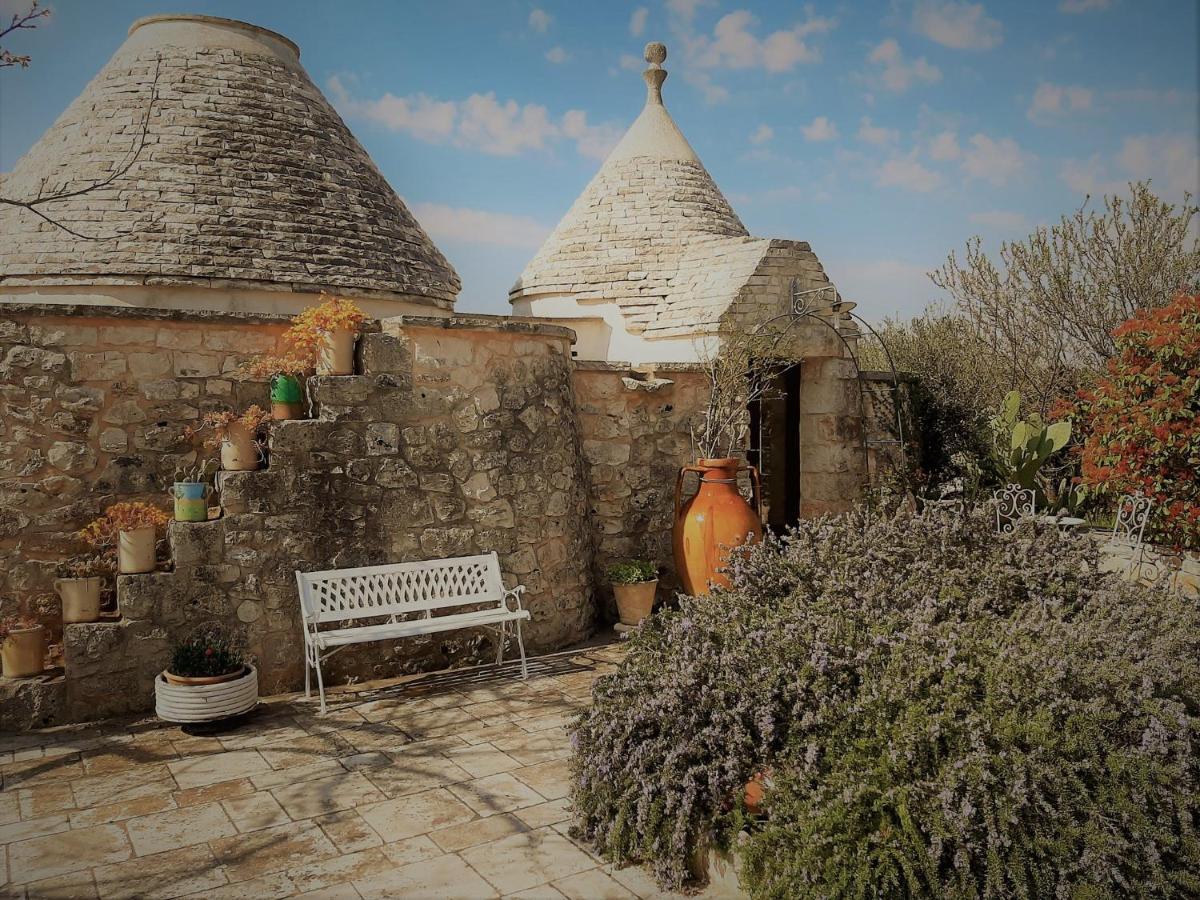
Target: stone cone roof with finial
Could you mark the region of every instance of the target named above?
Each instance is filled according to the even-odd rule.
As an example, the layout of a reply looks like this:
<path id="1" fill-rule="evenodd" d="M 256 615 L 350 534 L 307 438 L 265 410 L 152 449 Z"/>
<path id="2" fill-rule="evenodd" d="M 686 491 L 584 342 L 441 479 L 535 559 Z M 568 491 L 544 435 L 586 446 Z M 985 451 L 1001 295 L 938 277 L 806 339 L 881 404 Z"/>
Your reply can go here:
<path id="1" fill-rule="evenodd" d="M 646 106 L 560 223 L 526 267 L 510 292 L 510 300 L 543 296 L 570 296 L 579 301 L 616 301 L 631 332 L 661 337 L 681 334 L 711 326 L 728 307 L 774 242 L 752 238 L 662 103 L 661 87 L 668 75 L 661 65 L 667 53 L 662 43 L 650 43 L 644 52 L 649 68 L 642 74 L 647 86 Z"/>
<path id="2" fill-rule="evenodd" d="M 318 290 L 452 307 L 461 284 L 455 272 L 300 65 L 298 47 L 282 36 L 246 23 L 203 16 L 154 16 L 134 23 L 123 46 L 0 185 L 0 195 L 21 201 L 101 186 L 36 207 L 67 228 L 60 228 L 27 209 L 0 205 L 0 291 L 5 284 L 154 284 L 261 288 L 307 292 Z"/>

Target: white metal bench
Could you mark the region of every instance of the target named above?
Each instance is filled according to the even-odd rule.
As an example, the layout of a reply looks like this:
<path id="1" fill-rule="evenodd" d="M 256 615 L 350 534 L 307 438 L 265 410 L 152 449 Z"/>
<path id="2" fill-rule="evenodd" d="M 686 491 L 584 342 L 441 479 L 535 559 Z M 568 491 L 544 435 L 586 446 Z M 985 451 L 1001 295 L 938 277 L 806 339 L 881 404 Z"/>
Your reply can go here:
<path id="1" fill-rule="evenodd" d="M 326 711 L 321 660 L 352 644 L 428 634 L 471 627 L 485 627 L 498 633 L 497 664 L 501 664 L 510 623 L 514 623 L 521 658 L 522 678 L 529 677 L 520 625 L 531 616 L 520 604 L 524 586 L 505 589 L 496 552 L 484 555 L 305 573 L 296 570 L 305 639 L 305 697 L 310 697 L 310 671 L 315 668 L 322 712 Z M 480 606 L 475 610 L 434 615 L 466 606 Z M 360 620 L 377 620 L 386 617 L 387 621 L 355 625 Z M 320 625 L 335 622 L 341 627 L 321 630 Z"/>

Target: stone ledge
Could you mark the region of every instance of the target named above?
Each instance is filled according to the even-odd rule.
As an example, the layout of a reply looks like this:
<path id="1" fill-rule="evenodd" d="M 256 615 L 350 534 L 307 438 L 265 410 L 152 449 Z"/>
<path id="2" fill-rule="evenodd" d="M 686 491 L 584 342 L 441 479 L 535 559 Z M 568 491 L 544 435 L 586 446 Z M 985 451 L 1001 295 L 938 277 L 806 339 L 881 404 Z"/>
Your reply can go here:
<path id="1" fill-rule="evenodd" d="M 469 314 L 438 317 L 403 315 L 381 319 L 380 325 L 385 333 L 395 334 L 409 328 L 438 328 L 530 334 L 565 339 L 573 343 L 576 339 L 575 331 L 564 326 L 552 325 L 541 319 L 487 314 Z"/>
<path id="2" fill-rule="evenodd" d="M 42 303 L 24 303 L 0 299 L 0 315 L 25 315 L 41 317 L 46 316 L 162 320 L 206 323 L 223 322 L 234 324 L 290 324 L 292 316 L 281 314 L 196 310 L 184 310 L 108 305 Z M 0 279 L 0 291 L 8 280 Z"/>

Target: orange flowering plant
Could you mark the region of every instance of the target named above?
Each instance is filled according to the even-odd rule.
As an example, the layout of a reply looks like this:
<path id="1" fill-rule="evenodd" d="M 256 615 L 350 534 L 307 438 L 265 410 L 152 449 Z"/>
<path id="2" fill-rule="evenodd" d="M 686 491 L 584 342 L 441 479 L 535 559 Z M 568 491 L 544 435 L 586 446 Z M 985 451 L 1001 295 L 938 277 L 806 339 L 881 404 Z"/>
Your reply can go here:
<path id="1" fill-rule="evenodd" d="M 1153 500 L 1155 506 L 1147 527 L 1157 538 L 1179 547 L 1200 548 L 1200 295 L 1181 294 L 1166 306 L 1140 313 L 1113 331 L 1119 352 L 1090 390 L 1080 391 L 1079 417 L 1088 433 L 1082 448 L 1081 479 L 1097 493 L 1111 497 L 1138 491 Z"/>
<path id="2" fill-rule="evenodd" d="M 105 553 L 114 551 L 120 533 L 153 526 L 156 530 L 166 527 L 171 517 L 163 510 L 145 502 L 133 501 L 113 504 L 106 509 L 104 515 L 96 519 L 78 532 L 78 537 L 96 549 Z"/>
<path id="3" fill-rule="evenodd" d="M 212 432 L 205 438 L 204 446 L 209 449 L 217 449 L 232 428 L 239 425 L 256 434 L 260 427 L 271 419 L 270 413 L 256 405 L 252 405 L 240 414 L 228 410 L 206 413 L 198 425 L 185 427 L 185 435 L 189 440 L 207 432 Z"/>
<path id="4" fill-rule="evenodd" d="M 286 348 L 281 353 L 258 355 L 237 370 L 237 374 L 247 378 L 264 379 L 279 375 L 300 376 L 309 373 L 316 368 L 328 335 L 340 330 L 357 330 L 367 318 L 366 314 L 351 300 L 322 293 L 320 304 L 305 309 L 293 318 L 291 325 L 282 338 Z"/>

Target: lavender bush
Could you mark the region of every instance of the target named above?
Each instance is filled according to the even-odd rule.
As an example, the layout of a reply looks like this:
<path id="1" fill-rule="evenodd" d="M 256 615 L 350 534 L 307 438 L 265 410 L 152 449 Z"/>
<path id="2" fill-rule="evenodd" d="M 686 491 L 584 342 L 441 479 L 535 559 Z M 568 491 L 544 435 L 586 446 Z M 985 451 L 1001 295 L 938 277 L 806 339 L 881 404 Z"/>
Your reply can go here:
<path id="1" fill-rule="evenodd" d="M 804 524 L 782 542 L 766 542 L 736 566 L 732 588 L 655 616 L 638 631 L 618 672 L 597 682 L 594 705 L 575 724 L 572 768 L 577 829 L 611 859 L 650 861 L 665 887 L 688 879 L 693 848 L 711 839 L 724 844 L 745 825 L 750 838 L 739 844 L 745 886 L 759 897 L 1038 897 L 1193 896 L 1200 892 L 1200 758 L 1196 744 L 1200 713 L 1200 615 L 1194 603 L 1097 574 L 1095 546 L 1088 537 L 1029 526 L 1000 539 L 986 516 L 885 520 L 863 512 Z M 764 819 L 747 821 L 740 801 L 745 781 L 764 769 L 771 774 Z"/>

